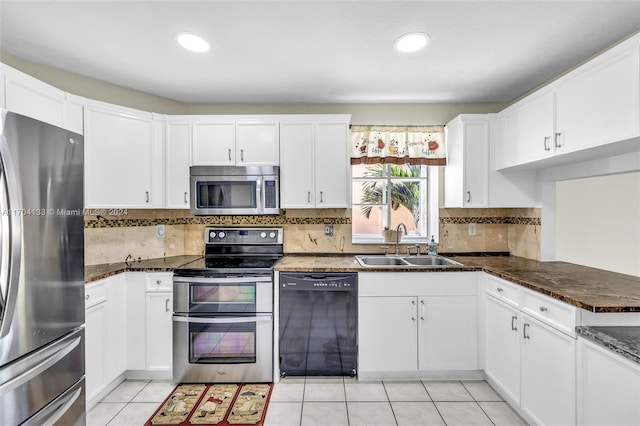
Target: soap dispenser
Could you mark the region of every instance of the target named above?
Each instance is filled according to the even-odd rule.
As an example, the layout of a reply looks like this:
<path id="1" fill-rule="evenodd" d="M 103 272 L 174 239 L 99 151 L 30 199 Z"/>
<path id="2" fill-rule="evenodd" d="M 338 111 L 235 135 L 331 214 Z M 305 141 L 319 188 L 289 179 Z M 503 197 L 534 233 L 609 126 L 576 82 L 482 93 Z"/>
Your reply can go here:
<path id="1" fill-rule="evenodd" d="M 428 244 L 428 255 L 437 255 L 437 244 L 434 239 L 433 234 L 430 241 Z"/>

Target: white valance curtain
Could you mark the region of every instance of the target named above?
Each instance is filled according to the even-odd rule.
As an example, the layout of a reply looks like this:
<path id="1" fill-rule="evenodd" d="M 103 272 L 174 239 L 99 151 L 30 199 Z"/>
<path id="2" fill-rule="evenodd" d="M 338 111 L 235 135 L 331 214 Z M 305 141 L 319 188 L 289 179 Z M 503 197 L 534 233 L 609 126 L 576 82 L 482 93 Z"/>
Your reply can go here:
<path id="1" fill-rule="evenodd" d="M 351 141 L 352 145 L 351 164 L 367 164 L 386 163 L 420 165 L 432 165 L 441 166 L 446 165 L 446 152 L 444 136 L 444 126 L 439 125 L 429 126 L 386 126 L 364 125 L 351 125 Z"/>

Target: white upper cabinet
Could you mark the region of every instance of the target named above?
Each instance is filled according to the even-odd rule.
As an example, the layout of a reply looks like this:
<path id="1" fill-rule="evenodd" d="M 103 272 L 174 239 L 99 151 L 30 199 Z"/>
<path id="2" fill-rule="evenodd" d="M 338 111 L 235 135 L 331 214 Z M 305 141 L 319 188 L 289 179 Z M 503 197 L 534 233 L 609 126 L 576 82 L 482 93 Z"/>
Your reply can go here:
<path id="1" fill-rule="evenodd" d="M 460 115 L 446 125 L 445 130 L 447 149 L 447 165 L 444 169 L 445 207 L 451 208 L 470 207 L 486 207 L 488 202 L 489 128 L 489 123 L 487 115 Z"/>
<path id="2" fill-rule="evenodd" d="M 182 117 L 169 117 L 167 124 L 165 153 L 166 151 L 165 178 L 165 199 L 167 208 L 178 208 L 185 209 L 190 207 L 190 187 L 189 168 L 191 164 L 191 155 L 192 127 L 191 121 Z"/>
<path id="3" fill-rule="evenodd" d="M 531 168 L 541 168 L 573 162 L 591 160 L 606 156 L 619 155 L 637 151 L 640 132 L 640 35 L 636 35 L 614 47 L 504 110 L 500 115 L 505 121 L 504 158 L 499 167 L 504 168 L 526 165 Z"/>
<path id="4" fill-rule="evenodd" d="M 192 164 L 199 165 L 246 166 L 279 165 L 279 125 L 278 121 L 244 120 L 230 116 L 210 117 L 202 116 L 193 119 L 193 135 Z"/>
<path id="5" fill-rule="evenodd" d="M 82 105 L 78 98 L 13 68 L 2 64 L 4 79 L 3 92 L 4 107 L 16 113 L 30 117 L 77 133 L 82 134 Z"/>
<path id="6" fill-rule="evenodd" d="M 85 125 L 85 206 L 92 208 L 148 208 L 163 207 L 163 137 L 163 124 L 161 119 L 149 113 L 96 102 L 85 105 L 84 121 Z"/>
<path id="7" fill-rule="evenodd" d="M 348 131 L 349 116 L 323 117 L 300 117 L 296 120 L 280 122 L 280 142 L 281 208 L 347 208 L 350 204 L 349 178 Z"/>
<path id="8" fill-rule="evenodd" d="M 2 63 L 0 63 L 0 108 L 6 108 L 5 97 L 5 70 L 6 66 Z"/>
<path id="9" fill-rule="evenodd" d="M 240 166 L 279 165 L 279 124 L 277 121 L 273 122 L 252 122 L 238 122 L 236 125 L 236 165 Z"/>
<path id="10" fill-rule="evenodd" d="M 556 100 L 556 131 L 554 135 L 554 148 L 557 153 L 570 152 L 640 136 L 640 49 L 637 43 L 611 52 L 604 57 L 599 58 L 573 72 L 569 78 L 565 79 L 555 88 Z"/>
<path id="11" fill-rule="evenodd" d="M 553 152 L 554 136 L 554 93 L 547 93 L 539 96 L 533 96 L 514 109 L 505 114 L 505 142 L 506 146 L 505 163 L 509 166 L 526 163 L 550 156 Z"/>

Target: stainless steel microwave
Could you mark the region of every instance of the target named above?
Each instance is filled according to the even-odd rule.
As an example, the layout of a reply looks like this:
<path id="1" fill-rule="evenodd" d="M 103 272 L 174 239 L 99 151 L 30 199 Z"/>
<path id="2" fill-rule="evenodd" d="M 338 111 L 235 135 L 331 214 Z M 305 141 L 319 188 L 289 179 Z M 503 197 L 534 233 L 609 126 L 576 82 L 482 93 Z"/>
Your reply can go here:
<path id="1" fill-rule="evenodd" d="M 192 214 L 197 215 L 275 215 L 279 213 L 279 167 L 275 166 L 234 167 L 230 166 L 191 166 L 190 171 L 191 199 L 190 208 Z"/>

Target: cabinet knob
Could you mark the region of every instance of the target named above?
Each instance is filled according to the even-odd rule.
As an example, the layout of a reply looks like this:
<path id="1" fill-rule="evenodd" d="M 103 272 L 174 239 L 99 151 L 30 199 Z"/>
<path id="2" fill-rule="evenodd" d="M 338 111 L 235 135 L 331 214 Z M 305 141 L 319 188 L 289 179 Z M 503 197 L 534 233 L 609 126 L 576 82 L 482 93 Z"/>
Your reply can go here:
<path id="1" fill-rule="evenodd" d="M 544 312 L 549 311 L 547 310 L 549 309 L 544 306 L 540 306 L 539 308 L 540 312 Z"/>
<path id="2" fill-rule="evenodd" d="M 162 281 L 160 280 L 156 280 L 156 284 L 159 285 L 161 285 Z"/>
<path id="3" fill-rule="evenodd" d="M 497 292 L 502 293 L 504 291 L 503 288 L 498 287 L 497 290 Z"/>
<path id="4" fill-rule="evenodd" d="M 87 294 L 85 296 L 85 300 L 89 300 L 90 296 L 91 295 Z"/>

